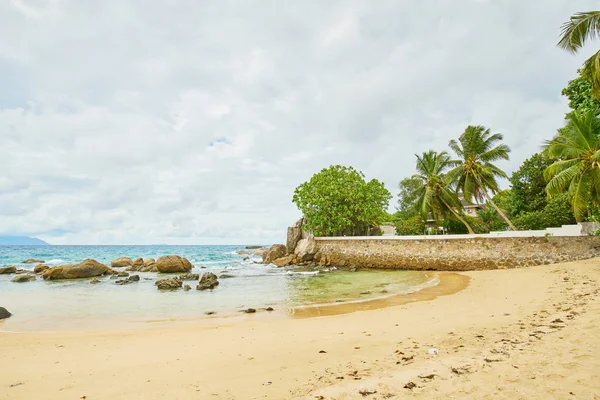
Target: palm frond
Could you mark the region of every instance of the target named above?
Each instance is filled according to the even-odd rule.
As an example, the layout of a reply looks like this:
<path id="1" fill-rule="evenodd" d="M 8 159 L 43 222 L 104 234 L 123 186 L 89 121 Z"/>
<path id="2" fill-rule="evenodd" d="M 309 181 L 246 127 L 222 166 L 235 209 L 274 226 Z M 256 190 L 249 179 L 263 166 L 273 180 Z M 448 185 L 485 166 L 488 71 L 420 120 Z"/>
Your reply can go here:
<path id="1" fill-rule="evenodd" d="M 594 39 L 600 36 L 600 11 L 591 11 L 589 12 L 582 12 L 574 14 L 570 19 L 561 26 L 561 37 L 557 45 L 557 46 L 573 53 L 576 53 L 585 43 L 589 39 Z"/>

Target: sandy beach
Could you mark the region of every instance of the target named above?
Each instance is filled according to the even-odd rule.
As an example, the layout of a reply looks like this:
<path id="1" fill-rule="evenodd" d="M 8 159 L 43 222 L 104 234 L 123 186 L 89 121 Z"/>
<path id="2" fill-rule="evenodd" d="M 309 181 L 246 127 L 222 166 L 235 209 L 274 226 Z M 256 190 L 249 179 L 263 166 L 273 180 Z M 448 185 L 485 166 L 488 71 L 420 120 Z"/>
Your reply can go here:
<path id="1" fill-rule="evenodd" d="M 0 343 L 0 399 L 375 399 L 413 398 L 426 399 L 600 399 L 600 259 L 579 262 L 517 269 L 468 272 L 453 280 L 451 275 L 428 294 L 415 295 L 413 302 L 336 315 L 305 318 L 267 318 L 259 314 L 208 323 L 174 323 L 127 331 L 2 333 Z"/>

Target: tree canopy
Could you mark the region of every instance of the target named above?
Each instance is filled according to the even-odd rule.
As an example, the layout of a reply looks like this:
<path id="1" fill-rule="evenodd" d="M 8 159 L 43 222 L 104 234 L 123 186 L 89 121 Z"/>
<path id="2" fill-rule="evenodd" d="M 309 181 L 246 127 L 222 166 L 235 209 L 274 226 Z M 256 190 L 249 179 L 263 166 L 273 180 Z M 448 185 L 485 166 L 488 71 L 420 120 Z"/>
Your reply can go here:
<path id="1" fill-rule="evenodd" d="M 547 183 L 544 177 L 544 170 L 553 163 L 543 153 L 537 153 L 523 162 L 519 169 L 512 174 L 509 180 L 512 186 L 511 193 L 511 212 L 515 215 L 525 212 L 538 211 L 543 209 L 547 203 L 546 185 Z"/>
<path id="2" fill-rule="evenodd" d="M 591 110 L 600 111 L 600 101 L 592 95 L 592 84 L 590 80 L 581 74 L 582 70 L 578 70 L 579 77 L 569 81 L 567 87 L 563 89 L 561 93 L 569 99 L 569 107 L 573 110 L 583 113 Z M 566 117 L 567 119 L 570 112 Z"/>
<path id="3" fill-rule="evenodd" d="M 407 219 L 419 215 L 416 202 L 417 198 L 416 190 L 421 186 L 421 180 L 410 177 L 402 180 L 399 184 L 399 188 L 397 210 L 400 218 Z"/>
<path id="4" fill-rule="evenodd" d="M 294 192 L 293 201 L 302 213 L 305 219 L 305 227 L 316 236 L 345 236 L 368 235 L 378 231 L 378 226 L 387 216 L 386 210 L 392 196 L 381 181 L 374 179 L 367 182 L 363 173 L 351 167 L 336 165 L 324 169 L 313 175 L 311 179 L 297 187 Z"/>

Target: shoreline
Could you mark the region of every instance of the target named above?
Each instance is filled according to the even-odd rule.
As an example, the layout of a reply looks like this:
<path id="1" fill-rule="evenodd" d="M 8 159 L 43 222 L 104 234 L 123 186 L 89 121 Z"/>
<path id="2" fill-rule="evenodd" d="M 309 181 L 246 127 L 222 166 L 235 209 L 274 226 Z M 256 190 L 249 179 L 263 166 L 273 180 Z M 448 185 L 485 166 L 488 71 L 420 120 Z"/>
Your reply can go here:
<path id="1" fill-rule="evenodd" d="M 595 351 L 600 345 L 600 338 L 595 334 L 600 328 L 600 259 L 518 269 L 464 272 L 470 281 L 466 288 L 449 296 L 360 312 L 315 318 L 258 319 L 258 315 L 242 316 L 243 323 L 207 324 L 191 323 L 152 327 L 130 331 L 3 334 L 0 344 L 1 392 L 9 399 L 48 398 L 126 399 L 195 398 L 228 399 L 266 398 L 271 399 L 362 399 L 359 388 L 378 391 L 373 397 L 439 399 L 453 395 L 459 398 L 567 398 L 570 392 L 591 400 L 594 393 L 600 395 L 600 357 Z M 416 384 L 412 389 L 403 388 L 409 382 Z M 437 349 L 438 354 L 430 354 L 429 349 Z"/>

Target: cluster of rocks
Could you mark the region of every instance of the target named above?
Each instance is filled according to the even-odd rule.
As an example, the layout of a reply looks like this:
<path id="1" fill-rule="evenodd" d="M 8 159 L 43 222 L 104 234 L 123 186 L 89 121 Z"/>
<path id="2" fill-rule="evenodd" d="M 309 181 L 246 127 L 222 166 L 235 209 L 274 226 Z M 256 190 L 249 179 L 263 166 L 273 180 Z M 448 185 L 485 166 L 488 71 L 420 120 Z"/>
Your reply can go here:
<path id="1" fill-rule="evenodd" d="M 273 264 L 279 267 L 291 265 L 310 265 L 317 261 L 319 257 L 316 242 L 313 236 L 302 229 L 303 221 L 305 220 L 301 219 L 292 226 L 288 228 L 286 245 L 276 244 L 272 246 L 262 255 L 263 263 L 269 264 Z"/>
<path id="2" fill-rule="evenodd" d="M 196 289 L 201 290 L 213 289 L 220 284 L 217 277 L 213 272 L 208 272 L 203 274 L 201 279 L 198 274 L 193 274 L 189 273 L 172 278 L 161 279 L 155 282 L 155 284 L 159 290 L 176 290 L 182 288 L 185 290 L 190 290 L 191 286 L 182 284 L 185 281 L 194 281 L 199 279 Z"/>

